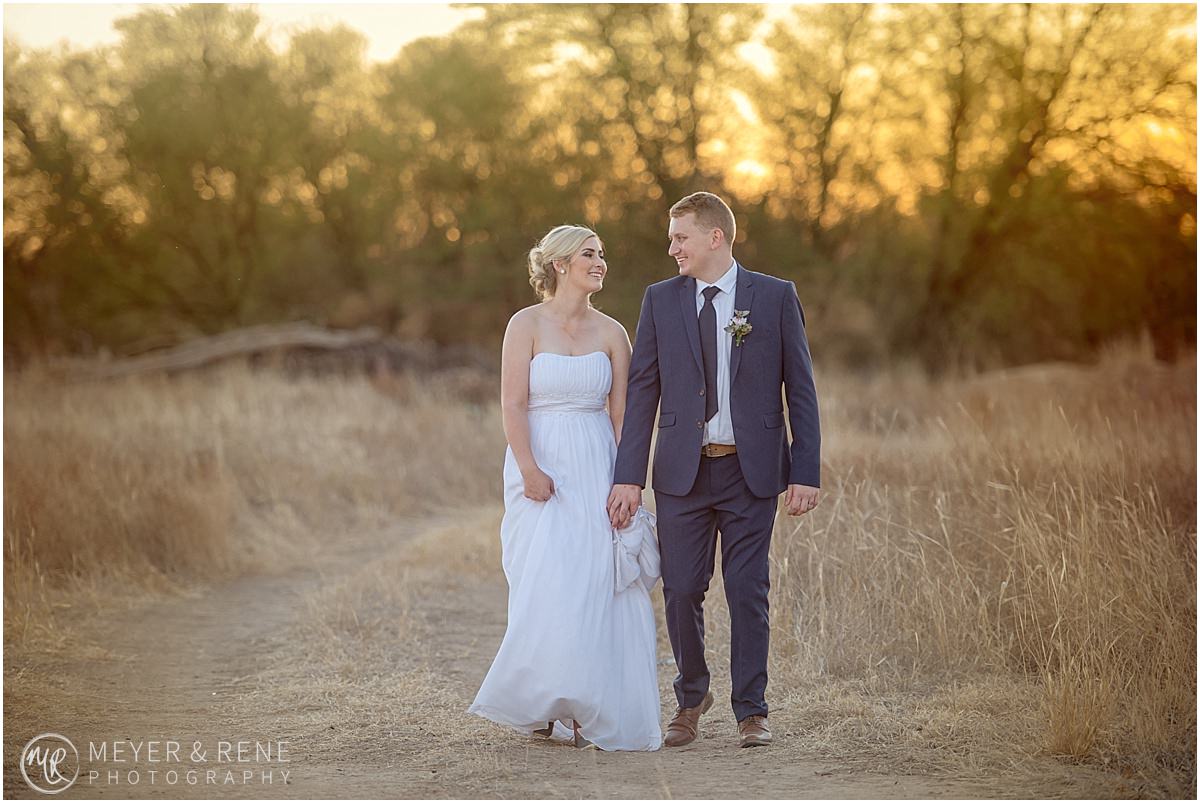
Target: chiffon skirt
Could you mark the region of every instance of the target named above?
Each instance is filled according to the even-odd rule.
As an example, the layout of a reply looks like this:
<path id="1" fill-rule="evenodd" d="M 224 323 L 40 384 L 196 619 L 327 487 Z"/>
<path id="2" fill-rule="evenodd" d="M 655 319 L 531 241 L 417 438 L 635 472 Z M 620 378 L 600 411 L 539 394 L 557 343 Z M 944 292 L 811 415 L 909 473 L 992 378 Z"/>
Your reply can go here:
<path id="1" fill-rule="evenodd" d="M 555 492 L 546 503 L 524 498 L 522 477 L 510 448 L 504 463 L 505 511 L 501 526 L 503 568 L 509 587 L 507 631 L 494 661 L 469 711 L 527 734 L 557 720 L 556 735 L 568 738 L 572 719 L 579 722 L 582 736 L 604 750 L 657 750 L 661 744 L 654 613 L 646 588 L 636 581 L 620 592 L 614 590 L 613 532 L 605 511 L 616 451 L 611 422 L 604 410 L 578 411 L 569 410 L 530 411 L 531 446 L 538 465 L 554 480 Z"/>

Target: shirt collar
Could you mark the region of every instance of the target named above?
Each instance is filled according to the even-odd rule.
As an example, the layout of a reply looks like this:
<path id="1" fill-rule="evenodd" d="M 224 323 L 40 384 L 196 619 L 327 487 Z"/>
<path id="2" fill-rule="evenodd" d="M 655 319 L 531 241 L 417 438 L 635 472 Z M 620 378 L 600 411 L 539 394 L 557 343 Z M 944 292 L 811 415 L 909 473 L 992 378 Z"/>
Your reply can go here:
<path id="1" fill-rule="evenodd" d="M 706 289 L 711 286 L 715 286 L 719 288 L 722 293 L 732 294 L 736 286 L 737 270 L 737 264 L 734 260 L 727 271 L 714 283 L 706 283 L 698 279 L 696 281 L 697 295 L 699 295 Z"/>

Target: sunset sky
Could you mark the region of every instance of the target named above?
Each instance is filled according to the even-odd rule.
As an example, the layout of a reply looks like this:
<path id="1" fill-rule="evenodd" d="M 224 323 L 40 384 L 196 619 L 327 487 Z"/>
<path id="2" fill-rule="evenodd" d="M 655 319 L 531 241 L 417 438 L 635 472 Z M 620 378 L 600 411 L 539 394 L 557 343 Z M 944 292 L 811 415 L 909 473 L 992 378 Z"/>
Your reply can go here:
<path id="1" fill-rule="evenodd" d="M 364 33 L 369 39 L 368 57 L 382 62 L 391 59 L 408 42 L 421 37 L 448 33 L 464 21 L 480 16 L 479 10 L 451 8 L 448 4 L 288 4 L 260 3 L 254 5 L 265 24 L 275 35 L 277 46 L 283 46 L 290 30 L 314 26 L 325 27 L 341 22 Z M 117 42 L 119 37 L 113 26 L 114 20 L 137 13 L 140 4 L 3 4 L 4 34 L 32 47 L 50 47 L 64 41 L 77 48 L 87 48 Z"/>

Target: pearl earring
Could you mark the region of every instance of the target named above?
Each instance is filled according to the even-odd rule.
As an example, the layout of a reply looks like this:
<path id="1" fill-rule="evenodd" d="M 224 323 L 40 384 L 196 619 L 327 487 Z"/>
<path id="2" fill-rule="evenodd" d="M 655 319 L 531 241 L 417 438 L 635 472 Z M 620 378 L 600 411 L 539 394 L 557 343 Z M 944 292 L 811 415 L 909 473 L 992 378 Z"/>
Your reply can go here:
<path id="1" fill-rule="evenodd" d="M 565 275 L 565 270 L 561 269 L 558 272 Z"/>

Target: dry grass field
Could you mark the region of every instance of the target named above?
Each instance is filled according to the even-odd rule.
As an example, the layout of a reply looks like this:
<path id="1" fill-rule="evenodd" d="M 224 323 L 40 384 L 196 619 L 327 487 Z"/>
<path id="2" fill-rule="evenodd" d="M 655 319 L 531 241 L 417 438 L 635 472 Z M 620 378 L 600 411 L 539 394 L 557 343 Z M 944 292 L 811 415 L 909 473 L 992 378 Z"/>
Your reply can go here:
<path id="1" fill-rule="evenodd" d="M 480 377 L 451 375 L 431 382 L 398 377 L 340 379 L 286 378 L 280 373 L 251 371 L 243 363 L 177 377 L 134 378 L 106 383 L 66 384 L 41 371 L 6 377 L 4 446 L 5 520 L 5 644 L 46 643 L 65 636 L 55 611 L 118 594 L 136 598 L 146 591 L 163 591 L 252 571 L 278 572 L 307 562 L 318 545 L 335 541 L 346 528 L 374 526 L 452 506 L 492 502 L 496 485 L 490 471 L 505 444 L 492 411 L 461 400 L 479 394 Z"/>
<path id="2" fill-rule="evenodd" d="M 1047 365 L 939 382 L 899 371 L 887 377 L 818 372 L 825 444 L 824 495 L 818 510 L 802 519 L 778 518 L 773 544 L 771 706 L 779 744 L 767 751 L 736 751 L 727 710 L 708 716 L 697 748 L 631 757 L 534 744 L 462 714 L 503 634 L 505 594 L 498 553 L 499 473 L 504 445 L 496 406 L 487 402 L 493 380 L 475 376 L 296 378 L 235 365 L 179 377 L 68 385 L 36 371 L 5 377 L 4 586 L 6 794 L 21 793 L 11 770 L 27 729 L 193 733 L 207 727 L 286 735 L 301 755 L 295 787 L 257 791 L 268 796 L 903 797 L 1194 797 L 1196 698 L 1196 362 L 1163 368 L 1131 348 L 1112 351 L 1095 367 Z M 713 668 L 727 664 L 728 631 L 718 572 L 707 605 Z M 121 794 L 191 796 L 205 791 L 144 787 Z M 660 676 L 666 713 L 673 667 L 664 665 Z M 177 704 L 203 685 L 205 704 Z M 728 677 L 716 673 L 717 697 L 727 692 Z M 671 654 L 660 626 L 660 655 Z"/>

